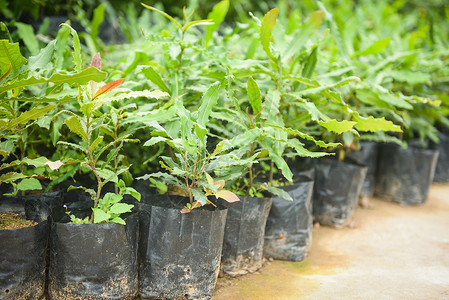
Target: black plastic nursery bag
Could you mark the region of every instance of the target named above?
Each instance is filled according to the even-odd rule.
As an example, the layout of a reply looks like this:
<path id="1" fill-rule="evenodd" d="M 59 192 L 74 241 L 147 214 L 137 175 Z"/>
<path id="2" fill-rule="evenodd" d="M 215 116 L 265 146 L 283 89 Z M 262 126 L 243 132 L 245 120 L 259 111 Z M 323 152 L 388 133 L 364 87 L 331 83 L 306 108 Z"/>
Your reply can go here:
<path id="1" fill-rule="evenodd" d="M 395 144 L 382 144 L 380 150 L 376 187 L 375 190 L 375 195 L 392 201 L 404 206 L 413 205 L 419 205 L 425 202 L 434 176 L 436 164 L 438 156 L 438 151 L 434 150 L 411 146 L 404 148 Z"/>
<path id="2" fill-rule="evenodd" d="M 214 208 L 211 204 L 193 210 L 189 213 L 183 214 L 180 211 L 189 200 L 184 197 L 169 195 L 163 195 L 143 199 L 143 203 L 139 205 L 141 212 L 140 241 L 140 276 L 139 293 L 142 298 L 175 299 L 182 297 L 189 299 L 209 299 L 212 295 L 218 277 L 220 258 L 223 241 L 223 236 L 227 210 L 221 206 Z"/>
<path id="3" fill-rule="evenodd" d="M 38 222 L 36 226 L 18 229 L 0 231 L 0 299 L 38 299 L 43 296 L 44 292 L 45 280 L 46 258 L 48 240 L 49 222 L 47 219 L 49 215 L 49 208 L 40 199 L 40 195 L 33 195 L 32 197 L 26 196 L 2 196 L 0 200 L 0 213 L 16 213 L 27 219 Z"/>
<path id="4" fill-rule="evenodd" d="M 51 299 L 133 299 L 138 292 L 138 270 L 137 261 L 138 229 L 139 219 L 137 214 L 133 214 L 126 219 L 126 225 L 114 223 L 85 224 L 52 223 L 51 234 L 49 293 Z"/>
<path id="5" fill-rule="evenodd" d="M 294 200 L 290 201 L 277 197 L 273 197 L 271 209 L 267 221 L 265 232 L 264 252 L 265 256 L 281 260 L 300 261 L 304 259 L 310 248 L 312 240 L 312 233 L 313 221 L 312 206 L 313 180 L 303 177 L 300 181 L 288 186 L 282 187 Z"/>
<path id="6" fill-rule="evenodd" d="M 449 134 L 445 133 L 439 133 L 438 137 L 439 137 L 441 143 L 432 145 L 432 149 L 437 150 L 439 153 L 436 165 L 436 167 L 433 181 L 440 183 L 449 183 Z"/>
<path id="7" fill-rule="evenodd" d="M 373 196 L 376 179 L 377 166 L 378 146 L 378 142 L 361 141 L 360 143 L 361 149 L 356 151 L 351 151 L 347 153 L 346 157 L 360 165 L 363 165 L 367 166 L 367 170 L 360 194 L 361 197 L 369 197 Z"/>
<path id="8" fill-rule="evenodd" d="M 315 169 L 315 182 L 313 196 L 313 210 L 314 220 L 323 225 L 327 225 L 339 227 L 344 226 L 354 211 L 357 204 L 359 195 L 366 175 L 367 167 L 357 165 L 345 162 L 340 162 L 336 160 L 324 158 L 316 160 Z"/>
<path id="9" fill-rule="evenodd" d="M 266 222 L 271 207 L 272 201 L 271 197 L 260 198 L 254 197 L 239 197 L 241 201 L 227 204 L 228 210 L 228 214 L 226 220 L 226 226 L 224 235 L 223 252 L 221 266 L 224 273 L 231 276 L 240 275 L 256 271 L 262 267 L 263 259 L 263 248 Z"/>

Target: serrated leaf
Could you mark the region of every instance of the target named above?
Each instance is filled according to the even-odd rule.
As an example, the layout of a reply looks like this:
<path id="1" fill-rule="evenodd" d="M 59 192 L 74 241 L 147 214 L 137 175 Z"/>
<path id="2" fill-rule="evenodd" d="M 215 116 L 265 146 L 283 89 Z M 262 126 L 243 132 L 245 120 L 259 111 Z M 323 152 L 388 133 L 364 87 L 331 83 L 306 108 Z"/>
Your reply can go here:
<path id="1" fill-rule="evenodd" d="M 356 121 L 355 128 L 360 131 L 370 132 L 381 131 L 385 131 L 402 132 L 402 130 L 400 126 L 396 125 L 392 122 L 385 119 L 384 117 L 380 118 L 375 118 L 371 116 L 367 117 L 368 118 L 362 117 L 356 112 L 354 112 L 353 115 L 354 120 Z"/>
<path id="2" fill-rule="evenodd" d="M 26 124 L 30 121 L 35 120 L 43 116 L 47 113 L 52 110 L 57 106 L 55 105 L 46 105 L 48 106 L 40 107 L 36 107 L 28 111 L 26 111 L 20 114 L 20 116 L 16 118 L 9 121 L 8 123 L 4 124 L 4 128 L 0 127 L 0 131 L 9 130 L 11 130 L 17 126 L 21 124 Z"/>
<path id="3" fill-rule="evenodd" d="M 258 85 L 255 80 L 251 77 L 249 77 L 247 83 L 247 91 L 249 102 L 252 108 L 253 112 L 254 115 L 258 114 L 262 109 L 262 104 L 260 90 Z"/>
<path id="4" fill-rule="evenodd" d="M 33 56 L 29 57 L 28 61 L 27 68 L 29 71 L 33 71 L 46 67 L 51 60 L 53 56 L 55 49 L 56 40 L 53 40 L 35 56 Z"/>
<path id="5" fill-rule="evenodd" d="M 92 143 L 91 145 L 91 149 L 93 152 L 98 145 L 103 139 L 104 137 L 100 135 L 101 136 L 98 136 Z"/>
<path id="6" fill-rule="evenodd" d="M 327 121 L 318 121 L 319 124 L 330 131 L 340 134 L 347 131 L 351 130 L 357 122 L 345 120 L 340 121 L 334 120 L 329 120 Z"/>
<path id="7" fill-rule="evenodd" d="M 117 95 L 109 97 L 105 101 L 111 102 L 112 101 L 119 101 L 125 99 L 135 98 L 142 97 L 158 99 L 171 97 L 171 96 L 167 93 L 157 90 L 153 91 L 145 90 L 143 91 L 134 91 L 123 93 L 121 93 Z"/>
<path id="8" fill-rule="evenodd" d="M 142 145 L 144 146 L 148 146 L 148 147 L 158 143 L 161 142 L 163 142 L 167 140 L 167 138 L 160 136 L 155 136 L 157 137 L 153 137 Z"/>
<path id="9" fill-rule="evenodd" d="M 266 13 L 263 18 L 262 21 L 260 33 L 260 39 L 263 49 L 266 53 L 271 59 L 276 60 L 271 50 L 270 45 L 271 40 L 272 36 L 272 32 L 274 29 L 276 25 L 276 20 L 279 10 L 278 8 L 273 8 L 273 9 Z"/>
<path id="10" fill-rule="evenodd" d="M 115 183 L 118 183 L 118 178 L 116 173 L 110 170 L 106 169 L 97 169 L 96 171 L 99 176 L 107 181 L 111 181 Z"/>
<path id="11" fill-rule="evenodd" d="M 102 81 L 106 77 L 107 73 L 100 71 L 93 67 L 90 67 L 79 73 L 65 74 L 57 73 L 52 75 L 50 78 L 37 78 L 33 76 L 25 79 L 20 79 L 0 86 L 0 94 L 13 89 L 17 88 L 21 88 L 32 85 L 52 82 L 50 83 L 61 84 L 66 83 L 70 85 L 76 83 L 82 85 L 87 83 L 92 80 L 95 81 Z"/>
<path id="12" fill-rule="evenodd" d="M 219 198 L 221 198 L 225 200 L 230 203 L 236 202 L 240 201 L 240 200 L 237 195 L 230 191 L 226 190 L 220 190 L 216 193 L 216 197 Z"/>
<path id="13" fill-rule="evenodd" d="M 122 78 L 108 83 L 101 87 L 95 94 L 92 99 L 93 100 L 98 97 L 105 94 L 110 92 L 121 84 L 124 80 L 124 78 Z"/>
<path id="14" fill-rule="evenodd" d="M 38 179 L 34 178 L 26 178 L 22 180 L 17 184 L 17 189 L 21 191 L 32 190 L 42 190 L 42 187 Z"/>
<path id="15" fill-rule="evenodd" d="M 76 134 L 80 137 L 86 142 L 88 141 L 87 133 L 85 131 L 79 119 L 80 118 L 76 116 L 72 116 L 67 119 L 64 122 L 71 131 Z"/>
<path id="16" fill-rule="evenodd" d="M 94 215 L 93 223 L 101 223 L 107 221 L 111 218 L 111 215 L 98 208 L 92 208 Z"/>
<path id="17" fill-rule="evenodd" d="M 24 64 L 28 61 L 23 57 L 20 51 L 19 43 L 11 43 L 7 40 L 0 40 L 0 67 L 2 75 L 6 73 L 11 66 L 13 72 L 17 72 L 18 69 Z"/>
<path id="18" fill-rule="evenodd" d="M 72 36 L 73 48 L 74 49 L 72 53 L 73 59 L 73 61 L 75 65 L 75 69 L 77 72 L 81 72 L 83 70 L 83 66 L 81 54 L 81 49 L 79 37 L 75 29 L 73 29 L 68 23 L 64 23 L 60 26 L 64 26 L 69 28 Z"/>
<path id="19" fill-rule="evenodd" d="M 192 194 L 195 200 L 199 202 L 201 205 L 202 206 L 206 204 L 208 200 L 204 193 L 197 189 L 191 189 Z"/>

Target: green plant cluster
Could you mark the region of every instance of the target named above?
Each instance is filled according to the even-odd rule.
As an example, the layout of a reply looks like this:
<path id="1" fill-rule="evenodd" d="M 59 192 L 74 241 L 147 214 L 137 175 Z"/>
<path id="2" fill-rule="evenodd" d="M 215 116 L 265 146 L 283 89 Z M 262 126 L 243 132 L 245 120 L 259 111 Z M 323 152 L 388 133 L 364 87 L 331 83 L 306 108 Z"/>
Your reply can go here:
<path id="1" fill-rule="evenodd" d="M 411 11 L 406 1 L 309 1 L 299 4 L 283 1 L 273 2 L 278 8 L 266 9 L 264 14 L 243 12 L 243 1 L 222 0 L 200 15 L 192 8 L 204 8 L 199 1 L 190 1 L 178 17 L 161 10 L 161 6 L 142 4 L 143 11 L 131 13 L 120 24 L 128 43 L 106 45 L 100 38 L 100 25 L 114 10 L 105 2 L 92 10 L 92 19 L 80 19 L 87 31 L 77 33 L 67 21 L 52 38 L 44 21 L 37 33 L 27 24 L 16 24 L 17 30 L 11 34 L 2 22 L 0 30 L 5 39 L 0 41 L 0 117 L 1 138 L 0 153 L 3 158 L 1 182 L 13 184 L 15 192 L 42 188 L 38 179 L 49 178 L 52 182 L 47 189 L 80 173 L 91 177 L 96 186 L 82 187 L 94 199 L 93 216 L 87 220 L 71 219 L 77 222 L 124 222 L 120 215 L 131 210 L 132 205 L 120 202 L 126 193 L 140 199 L 136 190 L 130 187 L 136 179 L 145 180 L 160 191 L 186 196 L 189 200 L 183 212 L 208 204 L 214 205 L 216 197 L 238 202 L 238 195 L 262 196 L 269 192 L 289 200 L 289 195 L 277 187 L 280 178 L 288 182 L 294 179 L 288 162 L 296 157 L 316 158 L 336 154 L 343 160 L 346 152 L 357 149 L 360 139 L 407 144 L 408 140 L 419 138 L 424 146 L 430 140 L 438 142 L 438 130 L 448 126 L 448 58 L 449 8 L 442 2 L 431 2 L 442 9 L 437 13 L 426 7 Z M 225 16 L 237 7 L 241 7 L 235 21 L 229 22 Z M 104 187 L 112 181 L 115 192 L 104 194 Z M 26 60 L 21 53 L 30 53 Z"/>

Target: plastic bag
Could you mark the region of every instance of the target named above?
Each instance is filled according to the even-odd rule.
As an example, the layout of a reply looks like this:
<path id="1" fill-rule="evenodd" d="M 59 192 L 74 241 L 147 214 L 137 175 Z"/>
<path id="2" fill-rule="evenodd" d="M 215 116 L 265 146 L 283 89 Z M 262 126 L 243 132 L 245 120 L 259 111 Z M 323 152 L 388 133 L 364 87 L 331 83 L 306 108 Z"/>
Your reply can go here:
<path id="1" fill-rule="evenodd" d="M 407 148 L 403 148 L 395 144 L 382 144 L 380 148 L 377 178 L 375 190 L 375 195 L 392 201 L 405 206 L 422 204 L 426 201 L 431 183 L 432 183 L 438 156 L 438 151 L 430 149 L 426 149 L 410 146 Z"/>
<path id="2" fill-rule="evenodd" d="M 281 260 L 298 261 L 303 260 L 307 254 L 310 248 L 312 240 L 312 231 L 313 221 L 312 206 L 313 180 L 306 177 L 301 177 L 298 181 L 292 185 L 282 187 L 293 198 L 293 202 L 277 197 L 273 197 L 271 209 L 267 221 L 265 232 L 264 255 L 270 257 Z"/>
<path id="3" fill-rule="evenodd" d="M 224 229 L 227 211 L 225 207 L 220 206 L 216 209 L 211 205 L 207 205 L 185 214 L 179 213 L 188 199 L 184 197 L 169 195 L 157 195 L 143 200 L 138 206 L 141 211 L 140 242 L 140 278 L 139 293 L 142 298 L 159 298 L 172 299 L 183 297 L 190 299 L 209 299 L 212 295 L 218 275 L 220 258 L 223 242 Z"/>

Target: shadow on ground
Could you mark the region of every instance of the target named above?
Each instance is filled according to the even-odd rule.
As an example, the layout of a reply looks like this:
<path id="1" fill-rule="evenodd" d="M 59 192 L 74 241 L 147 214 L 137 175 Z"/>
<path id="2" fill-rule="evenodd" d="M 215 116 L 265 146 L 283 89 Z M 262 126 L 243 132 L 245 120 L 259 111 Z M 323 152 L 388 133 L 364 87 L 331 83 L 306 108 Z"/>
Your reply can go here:
<path id="1" fill-rule="evenodd" d="M 372 198 L 373 209 L 357 209 L 353 218 L 353 228 L 335 229 L 326 227 L 314 228 L 312 247 L 308 257 L 302 262 L 291 262 L 275 261 L 269 262 L 258 272 L 233 279 L 219 278 L 213 300 L 232 299 L 268 299 L 272 300 L 279 299 L 407 299 L 449 299 L 449 185 L 433 185 L 428 200 L 422 207 L 401 207 L 395 204 Z"/>

